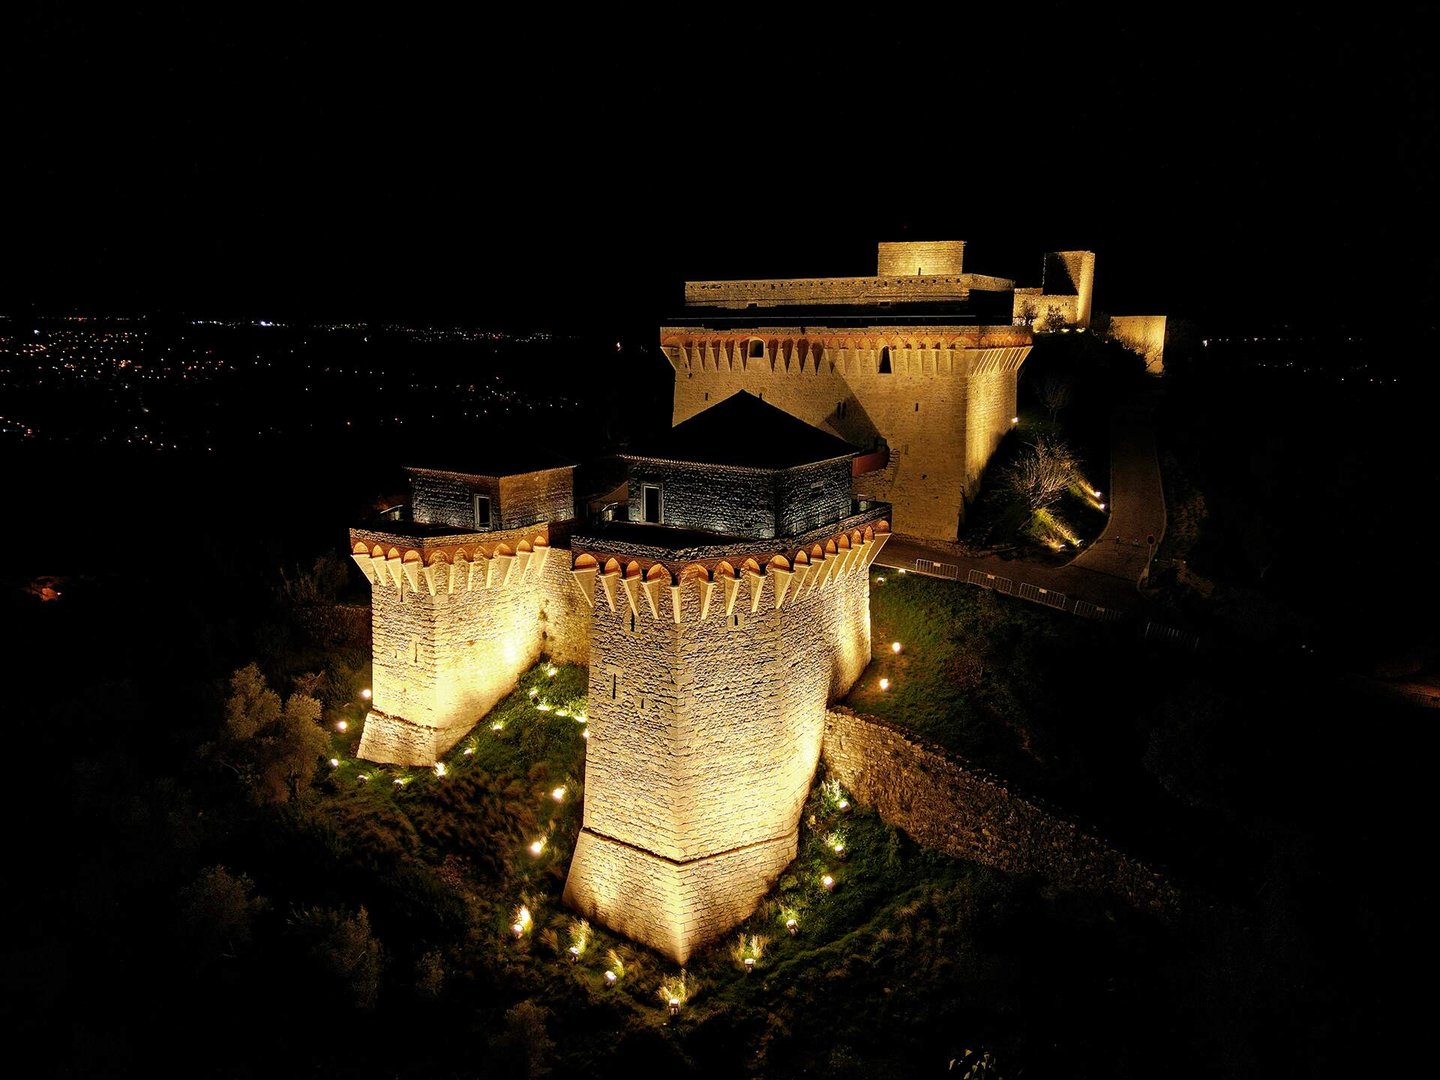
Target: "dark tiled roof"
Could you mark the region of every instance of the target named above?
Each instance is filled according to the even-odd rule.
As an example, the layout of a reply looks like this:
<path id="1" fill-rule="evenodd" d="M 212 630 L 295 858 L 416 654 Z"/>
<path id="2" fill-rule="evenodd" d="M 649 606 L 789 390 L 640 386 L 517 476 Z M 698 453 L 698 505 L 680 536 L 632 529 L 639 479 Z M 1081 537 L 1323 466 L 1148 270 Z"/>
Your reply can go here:
<path id="1" fill-rule="evenodd" d="M 783 469 L 858 454 L 858 449 L 835 436 L 805 422 L 743 390 L 655 437 L 640 439 L 624 456 L 761 469 Z"/>

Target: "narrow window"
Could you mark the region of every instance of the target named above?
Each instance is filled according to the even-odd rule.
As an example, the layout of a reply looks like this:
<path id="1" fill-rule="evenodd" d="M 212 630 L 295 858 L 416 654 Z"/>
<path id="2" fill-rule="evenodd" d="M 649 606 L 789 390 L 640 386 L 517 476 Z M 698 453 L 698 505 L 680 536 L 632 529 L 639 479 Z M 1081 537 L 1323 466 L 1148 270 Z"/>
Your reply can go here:
<path id="1" fill-rule="evenodd" d="M 748 344 L 748 358 L 763 358 L 764 354 L 764 343 L 759 339 L 751 339 Z"/>
<path id="2" fill-rule="evenodd" d="M 647 523 L 660 523 L 662 515 L 661 488 L 656 485 L 643 485 L 643 520 Z"/>
<path id="3" fill-rule="evenodd" d="M 475 495 L 474 500 L 474 524 L 477 529 L 485 530 L 491 527 L 491 501 L 489 495 Z"/>
<path id="4" fill-rule="evenodd" d="M 887 346 L 882 348 L 879 366 L 879 374 L 892 374 L 891 348 Z"/>
<path id="5" fill-rule="evenodd" d="M 919 402 L 917 401 L 914 406 L 914 411 L 918 413 L 920 406 Z"/>
<path id="6" fill-rule="evenodd" d="M 618 675 L 612 673 L 612 685 L 611 694 L 612 700 L 617 697 L 618 685 Z"/>
<path id="7" fill-rule="evenodd" d="M 636 626 L 636 619 L 634 614 L 632 613 L 630 617 L 629 624 L 630 632 L 634 633 Z"/>

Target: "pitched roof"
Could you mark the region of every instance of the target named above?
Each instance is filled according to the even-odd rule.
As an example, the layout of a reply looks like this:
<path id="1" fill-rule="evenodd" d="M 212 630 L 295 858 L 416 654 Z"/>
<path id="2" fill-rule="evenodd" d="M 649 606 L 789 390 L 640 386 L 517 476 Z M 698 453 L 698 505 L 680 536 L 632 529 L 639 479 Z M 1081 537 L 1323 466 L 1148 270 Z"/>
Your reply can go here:
<path id="1" fill-rule="evenodd" d="M 784 469 L 858 454 L 858 449 L 837 437 L 811 425 L 743 390 L 659 435 L 640 439 L 624 456 L 761 469 Z"/>

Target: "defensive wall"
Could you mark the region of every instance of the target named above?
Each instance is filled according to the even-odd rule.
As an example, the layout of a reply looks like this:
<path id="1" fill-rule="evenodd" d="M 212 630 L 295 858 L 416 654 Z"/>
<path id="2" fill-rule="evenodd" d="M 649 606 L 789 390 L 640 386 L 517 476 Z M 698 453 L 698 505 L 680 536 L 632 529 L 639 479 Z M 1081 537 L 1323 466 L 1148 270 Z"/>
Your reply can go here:
<path id="1" fill-rule="evenodd" d="M 927 847 L 1014 873 L 1039 874 L 1064 886 L 1114 894 L 1138 908 L 1168 913 L 1177 910 L 1182 895 L 1163 876 L 1064 818 L 1011 791 L 1004 783 L 915 735 L 879 719 L 838 707 L 827 710 L 821 756 L 829 777 L 837 780 L 858 802 L 874 807 L 884 821 L 902 830 Z"/>
<path id="2" fill-rule="evenodd" d="M 1144 357 L 1148 374 L 1162 375 L 1164 368 L 1164 351 L 1167 329 L 1167 317 L 1163 315 L 1147 316 L 1111 316 L 1108 320 L 1108 332 L 1109 336 L 1137 352 Z"/>
<path id="3" fill-rule="evenodd" d="M 1008 279 L 976 274 L 943 274 L 917 276 L 905 275 L 853 278 L 820 278 L 695 281 L 685 283 L 686 306 L 747 309 L 753 307 L 832 305 L 868 305 L 934 302 L 959 302 L 969 299 L 971 292 L 1004 292 L 1014 288 L 1014 282 Z"/>
<path id="4" fill-rule="evenodd" d="M 519 675 L 545 654 L 560 662 L 588 662 L 588 613 L 569 576 L 569 551 L 551 552 L 551 526 L 543 524 L 508 530 L 460 532 L 396 524 L 394 529 L 352 529 L 351 556 L 372 584 L 372 699 L 357 755 L 367 760 L 406 765 L 431 765 L 517 684 Z"/>
<path id="5" fill-rule="evenodd" d="M 857 446 L 869 447 L 883 437 L 894 454 L 893 478 L 887 490 L 866 492 L 892 502 L 896 531 L 931 538 L 956 540 L 966 503 L 978 493 L 982 470 L 1014 417 L 1017 374 L 1033 343 L 1025 327 L 873 326 L 852 334 L 838 329 L 754 326 L 741 329 L 714 330 L 679 326 L 661 328 L 661 348 L 676 372 L 673 420 L 676 425 L 737 392 L 745 390 Z"/>
<path id="6" fill-rule="evenodd" d="M 867 570 L 888 536 L 879 509 L 855 518 L 849 531 L 833 526 L 801 538 L 735 547 L 682 563 L 673 550 L 632 545 L 622 552 L 602 537 L 575 537 L 574 577 L 593 607 L 584 819 L 564 893 L 568 906 L 680 962 L 748 916 L 797 851 L 799 818 L 818 764 L 827 705 L 845 695 L 868 663 L 871 652 Z"/>

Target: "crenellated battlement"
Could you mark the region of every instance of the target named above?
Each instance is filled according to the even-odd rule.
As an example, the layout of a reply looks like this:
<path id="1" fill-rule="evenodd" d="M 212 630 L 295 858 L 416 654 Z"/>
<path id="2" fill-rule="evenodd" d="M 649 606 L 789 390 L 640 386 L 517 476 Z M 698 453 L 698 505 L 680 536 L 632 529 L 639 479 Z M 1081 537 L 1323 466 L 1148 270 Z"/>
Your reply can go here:
<path id="1" fill-rule="evenodd" d="M 412 593 L 428 590 L 429 595 L 497 588 L 526 583 L 528 573 L 532 585 L 541 578 L 550 549 L 548 524 L 486 533 L 449 534 L 419 538 L 415 536 L 363 528 L 351 529 L 351 557 L 374 586 L 398 588 L 403 595 L 407 585 Z"/>
<path id="2" fill-rule="evenodd" d="M 678 625 L 688 609 L 685 595 L 693 589 L 699 602 L 697 619 L 704 621 L 714 610 L 732 618 L 743 584 L 750 614 L 757 613 L 763 603 L 780 611 L 786 604 L 832 586 L 847 574 L 866 572 L 889 538 L 889 523 L 879 515 L 890 510 L 882 505 L 841 527 L 791 539 L 785 546 L 717 545 L 712 552 L 689 552 L 677 559 L 673 550 L 658 546 L 646 550 L 643 545 L 595 545 L 580 537 L 570 573 L 591 607 L 603 600 L 612 613 L 647 614 L 653 619 L 671 618 Z"/>
<path id="3" fill-rule="evenodd" d="M 714 281 L 686 281 L 685 286 L 685 304 L 691 307 L 741 308 L 798 305 L 872 305 L 901 303 L 962 302 L 969 299 L 971 292 L 1004 292 L 1014 289 L 1015 281 L 986 275 L 958 274 L 845 278 L 811 278 Z"/>

